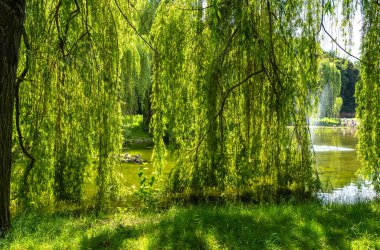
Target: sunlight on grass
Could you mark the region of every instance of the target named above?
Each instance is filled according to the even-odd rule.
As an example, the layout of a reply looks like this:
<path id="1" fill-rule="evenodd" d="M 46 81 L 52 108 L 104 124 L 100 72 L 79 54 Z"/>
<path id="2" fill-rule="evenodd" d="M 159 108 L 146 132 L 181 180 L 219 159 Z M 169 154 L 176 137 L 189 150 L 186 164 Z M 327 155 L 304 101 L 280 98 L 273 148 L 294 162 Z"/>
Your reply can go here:
<path id="1" fill-rule="evenodd" d="M 122 212 L 100 215 L 89 214 L 78 216 L 71 214 L 46 214 L 39 212 L 31 212 L 20 215 L 14 218 L 14 225 L 11 231 L 0 245 L 0 249 L 282 249 L 286 248 L 294 249 L 376 249 L 380 247 L 379 203 L 365 204 L 324 206 L 319 204 L 311 203 L 310 204 L 250 205 L 238 205 L 174 207 L 157 213 L 151 212 Z"/>
<path id="2" fill-rule="evenodd" d="M 141 115 L 127 115 L 124 117 L 123 128 L 123 132 L 124 138 L 125 140 L 144 139 L 151 139 L 150 135 L 147 133 L 148 129 L 143 127 L 143 116 Z"/>

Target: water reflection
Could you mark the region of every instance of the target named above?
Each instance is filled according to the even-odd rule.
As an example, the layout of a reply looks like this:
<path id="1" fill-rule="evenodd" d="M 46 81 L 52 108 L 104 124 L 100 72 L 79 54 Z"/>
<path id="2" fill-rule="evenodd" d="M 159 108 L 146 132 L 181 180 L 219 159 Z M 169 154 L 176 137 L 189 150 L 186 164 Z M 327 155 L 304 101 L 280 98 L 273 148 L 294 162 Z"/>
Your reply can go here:
<path id="1" fill-rule="evenodd" d="M 316 166 L 320 179 L 325 190 L 331 190 L 331 192 L 318 193 L 317 196 L 326 203 L 351 203 L 359 201 L 365 201 L 374 199 L 376 195 L 372 185 L 367 181 L 358 181 L 360 179 L 356 173 L 360 165 L 357 156 L 356 147 L 357 143 L 356 130 L 348 127 L 344 128 L 324 127 L 312 127 L 311 132 L 316 161 Z M 131 163 L 123 163 L 124 184 L 128 186 L 138 186 L 139 181 L 137 175 L 141 166 L 145 174 L 149 176 L 153 173 L 153 165 L 151 161 L 152 151 L 152 144 L 139 144 L 137 145 L 129 145 L 125 151 L 133 155 L 139 154 L 147 161 L 144 165 L 140 165 Z M 168 162 L 169 166 L 172 165 L 174 160 L 169 157 Z M 170 167 L 164 169 L 164 174 L 169 174 Z"/>
<path id="2" fill-rule="evenodd" d="M 351 148 L 347 148 L 334 146 L 318 145 L 313 145 L 313 148 L 314 152 L 322 152 L 339 151 L 353 151 L 356 149 Z"/>
<path id="3" fill-rule="evenodd" d="M 359 186 L 358 183 L 352 183 L 342 188 L 335 189 L 331 192 L 324 192 L 326 193 L 321 192 L 317 194 L 317 197 L 327 204 L 335 203 L 346 204 L 351 204 L 359 202 L 365 202 L 370 201 L 376 198 L 377 196 L 373 186 L 369 181 L 365 181 L 365 183 Z"/>
<path id="4" fill-rule="evenodd" d="M 327 189 L 331 189 L 331 192 L 318 193 L 317 196 L 326 203 L 352 203 L 362 201 L 366 201 L 374 199 L 377 195 L 369 181 L 360 181 L 360 178 L 357 174 L 360 164 L 357 158 L 356 147 L 357 143 L 356 130 L 352 128 L 343 128 L 313 127 L 311 129 L 313 146 L 316 158 L 316 166 L 323 186 Z"/>

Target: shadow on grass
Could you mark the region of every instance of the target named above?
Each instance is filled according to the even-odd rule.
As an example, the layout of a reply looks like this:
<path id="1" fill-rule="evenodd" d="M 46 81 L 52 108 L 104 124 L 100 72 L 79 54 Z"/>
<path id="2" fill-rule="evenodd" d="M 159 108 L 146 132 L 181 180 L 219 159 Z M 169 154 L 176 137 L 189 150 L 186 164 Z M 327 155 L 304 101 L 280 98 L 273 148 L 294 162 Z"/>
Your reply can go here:
<path id="1" fill-rule="evenodd" d="M 120 225 L 114 229 L 110 230 L 105 230 L 98 234 L 92 237 L 84 237 L 81 243 L 81 249 L 118 249 L 122 247 L 124 240 L 137 237 L 140 234 L 137 228 L 129 226 Z"/>
<path id="2" fill-rule="evenodd" d="M 132 227 L 120 225 L 111 231 L 106 230 L 92 237 L 82 239 L 81 248 L 86 249 L 109 249 L 128 248 L 126 241 L 135 240 L 137 245 L 140 237 L 148 237 L 147 249 L 218 249 L 222 248 L 235 249 L 262 249 L 285 248 L 316 249 L 332 248 L 345 249 L 351 248 L 353 242 L 368 239 L 374 248 L 379 247 L 380 242 L 378 232 L 380 232 L 379 211 L 368 205 L 362 205 L 326 207 L 315 204 L 304 205 L 252 206 L 196 207 L 171 209 L 166 213 L 155 223 L 145 223 Z"/>

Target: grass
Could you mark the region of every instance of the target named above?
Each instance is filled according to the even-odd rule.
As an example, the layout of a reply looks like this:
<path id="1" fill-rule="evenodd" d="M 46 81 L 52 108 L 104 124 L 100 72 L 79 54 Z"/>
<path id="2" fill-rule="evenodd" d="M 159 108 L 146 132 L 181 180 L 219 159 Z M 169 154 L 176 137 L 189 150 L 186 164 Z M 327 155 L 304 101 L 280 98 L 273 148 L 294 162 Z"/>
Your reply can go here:
<path id="1" fill-rule="evenodd" d="M 327 117 L 323 118 L 322 118 L 318 120 L 318 125 L 321 126 L 340 126 L 341 124 L 341 122 L 339 118 Z"/>
<path id="2" fill-rule="evenodd" d="M 123 130 L 124 130 L 123 134 L 125 140 L 137 140 L 135 139 L 142 140 L 151 139 L 151 137 L 148 132 L 148 128 L 144 128 L 143 123 L 143 116 L 141 115 L 126 115 L 124 118 L 124 126 Z"/>
<path id="3" fill-rule="evenodd" d="M 380 249 L 380 204 L 376 203 L 351 205 L 340 205 L 326 206 L 315 203 L 308 204 L 254 205 L 234 204 L 230 205 L 208 205 L 180 207 L 175 207 L 157 212 L 146 212 L 120 211 L 116 213 L 97 216 L 91 213 L 83 214 L 73 214 L 30 212 L 17 215 L 13 220 L 13 227 L 4 240 L 0 242 L 0 248 L 9 249 Z"/>

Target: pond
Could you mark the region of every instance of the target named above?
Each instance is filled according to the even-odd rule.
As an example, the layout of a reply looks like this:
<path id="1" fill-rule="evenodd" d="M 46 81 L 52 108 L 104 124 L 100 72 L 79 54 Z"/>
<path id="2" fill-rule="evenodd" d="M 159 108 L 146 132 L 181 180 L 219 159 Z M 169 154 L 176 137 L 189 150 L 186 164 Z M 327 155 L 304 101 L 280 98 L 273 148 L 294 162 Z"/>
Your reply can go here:
<path id="1" fill-rule="evenodd" d="M 321 180 L 324 185 L 328 185 L 334 189 L 343 187 L 356 181 L 357 177 L 356 173 L 360 165 L 360 164 L 357 158 L 356 146 L 357 144 L 356 129 L 333 127 L 312 127 L 310 130 L 316 161 L 316 166 Z"/>
<path id="2" fill-rule="evenodd" d="M 356 147 L 358 140 L 356 134 L 357 130 L 355 128 L 333 127 L 311 127 L 311 134 L 314 150 L 317 170 L 324 189 L 328 191 L 318 193 L 317 196 L 327 203 L 334 202 L 347 203 L 351 203 L 362 200 L 372 200 L 376 195 L 372 186 L 369 182 L 357 175 L 357 171 L 360 165 L 357 155 Z M 128 153 L 132 155 L 140 154 L 142 158 L 149 162 L 141 165 L 130 163 L 123 163 L 124 185 L 131 186 L 138 186 L 139 181 L 138 178 L 139 168 L 141 167 L 144 172 L 149 177 L 153 171 L 153 167 L 150 161 L 152 154 L 153 144 L 143 144 L 131 145 L 127 147 Z M 166 169 L 163 173 L 168 174 L 171 169 Z"/>
<path id="3" fill-rule="evenodd" d="M 330 192 L 321 192 L 316 195 L 327 203 L 337 202 L 338 203 L 353 203 L 359 201 L 365 201 L 374 199 L 377 196 L 370 182 L 357 174 L 360 164 L 357 155 L 356 147 L 358 142 L 356 134 L 358 130 L 348 127 L 311 127 L 310 130 L 316 161 L 316 166 L 323 187 Z"/>

